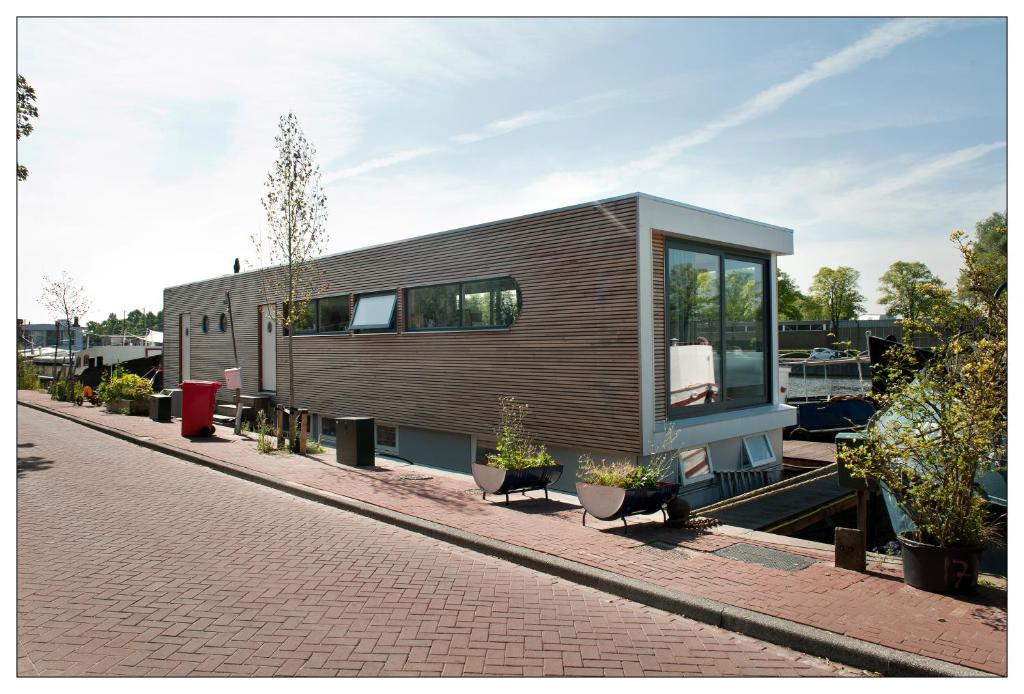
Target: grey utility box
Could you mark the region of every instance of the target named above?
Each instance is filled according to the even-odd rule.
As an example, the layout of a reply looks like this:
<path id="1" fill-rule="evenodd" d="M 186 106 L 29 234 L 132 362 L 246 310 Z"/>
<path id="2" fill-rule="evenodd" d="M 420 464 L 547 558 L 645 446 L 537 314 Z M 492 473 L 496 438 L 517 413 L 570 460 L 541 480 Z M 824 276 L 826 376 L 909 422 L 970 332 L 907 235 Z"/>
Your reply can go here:
<path id="1" fill-rule="evenodd" d="M 158 422 L 171 422 L 172 397 L 168 395 L 160 394 L 154 394 L 149 397 L 149 418 Z"/>
<path id="2" fill-rule="evenodd" d="M 181 418 L 182 398 L 182 390 L 179 388 L 168 388 L 161 391 L 162 394 L 167 395 L 171 397 L 171 416 Z"/>
<path id="3" fill-rule="evenodd" d="M 336 419 L 336 458 L 339 463 L 355 466 L 373 466 L 375 458 L 375 442 L 374 419 L 370 417 L 343 417 Z"/>

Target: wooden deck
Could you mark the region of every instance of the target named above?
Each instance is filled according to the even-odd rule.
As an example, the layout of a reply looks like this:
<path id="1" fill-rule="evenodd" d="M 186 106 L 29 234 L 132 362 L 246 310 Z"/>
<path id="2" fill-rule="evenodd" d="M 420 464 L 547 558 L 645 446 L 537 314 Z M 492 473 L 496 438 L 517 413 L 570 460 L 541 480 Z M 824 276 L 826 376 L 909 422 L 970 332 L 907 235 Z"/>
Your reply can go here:
<path id="1" fill-rule="evenodd" d="M 803 469 L 813 467 L 819 467 L 836 462 L 836 443 L 830 443 L 810 441 L 786 440 L 783 443 L 783 461 L 785 466 L 790 466 L 794 469 Z"/>

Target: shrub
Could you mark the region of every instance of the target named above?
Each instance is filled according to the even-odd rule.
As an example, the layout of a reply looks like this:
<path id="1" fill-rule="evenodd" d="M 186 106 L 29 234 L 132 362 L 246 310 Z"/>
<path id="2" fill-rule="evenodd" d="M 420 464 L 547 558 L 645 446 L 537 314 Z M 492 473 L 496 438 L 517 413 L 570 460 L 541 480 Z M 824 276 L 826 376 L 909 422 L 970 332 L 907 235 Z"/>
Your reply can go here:
<path id="1" fill-rule="evenodd" d="M 83 386 L 76 382 L 72 389 L 72 385 L 69 381 L 63 380 L 58 380 L 53 383 L 51 387 L 51 399 L 61 401 L 67 402 L 72 400 L 77 401 L 83 397 Z"/>
<path id="2" fill-rule="evenodd" d="M 319 454 L 324 452 L 324 448 L 321 443 L 319 439 L 315 439 L 309 438 L 306 445 L 306 450 L 307 454 Z"/>
<path id="3" fill-rule="evenodd" d="M 18 353 L 17 356 L 17 389 L 37 390 L 40 386 L 40 382 L 33 362 Z"/>
<path id="4" fill-rule="evenodd" d="M 513 396 L 500 397 L 500 422 L 497 434 L 496 453 L 488 455 L 488 464 L 499 468 L 512 470 L 538 466 L 546 466 L 558 464 L 544 446 L 535 447 L 531 438 L 525 428 L 524 421 L 528 411 L 528 405 L 516 401 Z"/>
<path id="5" fill-rule="evenodd" d="M 269 426 L 268 426 L 265 412 L 262 409 L 257 412 L 256 424 L 258 436 L 257 441 L 257 448 L 260 453 L 268 454 L 273 452 L 276 447 L 272 439 L 269 435 Z"/>
<path id="6" fill-rule="evenodd" d="M 104 379 L 96 391 L 101 402 L 108 402 L 116 400 L 126 400 L 131 401 L 146 400 L 152 393 L 152 386 L 148 380 L 135 374 L 126 373 L 118 366 L 109 380 Z"/>
<path id="7" fill-rule="evenodd" d="M 875 395 L 886 411 L 867 432 L 864 446 L 845 448 L 839 457 L 856 477 L 875 479 L 886 487 L 917 528 L 911 539 L 942 546 L 979 546 L 996 537 L 992 520 L 977 484 L 986 473 L 1006 468 L 1008 355 L 1006 294 L 981 291 L 961 301 L 946 301 L 937 307 L 928 322 L 905 321 L 907 329 L 931 334 L 940 340 L 934 359 L 922 366 L 916 365 L 911 347 L 891 353 L 886 392 Z M 974 244 L 963 242 L 960 234 L 953 234 L 964 258 L 966 284 L 984 289 L 991 282 L 985 265 L 979 262 Z"/>
<path id="8" fill-rule="evenodd" d="M 666 471 L 663 464 L 660 460 L 654 459 L 645 463 L 637 463 L 627 460 L 614 461 L 610 462 L 604 460 L 594 461 L 588 453 L 579 459 L 580 467 L 579 476 L 583 482 L 596 485 L 618 487 L 628 489 L 637 489 L 657 487 L 662 480 Z"/>

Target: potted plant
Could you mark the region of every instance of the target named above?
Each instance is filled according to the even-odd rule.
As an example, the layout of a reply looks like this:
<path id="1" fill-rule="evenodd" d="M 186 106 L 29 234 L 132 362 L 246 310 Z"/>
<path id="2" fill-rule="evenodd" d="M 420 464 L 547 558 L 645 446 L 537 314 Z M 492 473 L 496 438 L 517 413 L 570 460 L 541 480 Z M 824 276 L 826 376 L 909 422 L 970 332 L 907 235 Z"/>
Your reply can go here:
<path id="1" fill-rule="evenodd" d="M 985 476 L 1005 468 L 1007 420 L 1007 322 L 1005 286 L 993 292 L 988 267 L 971 243 L 964 244 L 959 234 L 954 234 L 965 260 L 960 299 L 955 301 L 948 290 L 930 289 L 939 299 L 927 321 L 903 322 L 914 332 L 930 332 L 940 340 L 933 359 L 916 369 L 908 368 L 915 358 L 913 347 L 894 347 L 888 356 L 889 366 L 884 375 L 887 392 L 876 395 L 884 409 L 869 426 L 861 446 L 845 448 L 839 457 L 853 476 L 877 481 L 908 519 L 909 531 L 900 535 L 906 584 L 933 592 L 970 592 L 976 586 L 981 549 L 996 540 L 996 514 L 986 500 L 981 481 Z"/>
<path id="2" fill-rule="evenodd" d="M 678 494 L 680 484 L 664 482 L 665 470 L 663 463 L 657 458 L 643 464 L 627 460 L 612 462 L 596 462 L 587 454 L 580 458 L 580 480 L 576 485 L 578 499 L 584 508 L 583 521 L 584 526 L 588 514 L 602 520 L 612 520 L 621 519 L 628 532 L 628 525 L 625 518 L 630 515 L 654 513 L 660 510 L 664 516 L 666 504 Z"/>
<path id="3" fill-rule="evenodd" d="M 102 381 L 97 390 L 100 401 L 104 403 L 108 412 L 117 413 L 127 410 L 129 414 L 143 416 L 148 415 L 148 399 L 152 392 L 152 386 L 148 380 L 138 375 L 124 372 L 120 368 L 116 368 L 110 378 Z"/>
<path id="4" fill-rule="evenodd" d="M 510 493 L 543 489 L 546 500 L 548 496 L 547 487 L 557 481 L 562 475 L 563 465 L 557 463 L 544 446 L 535 447 L 525 429 L 524 422 L 528 409 L 526 404 L 516 402 L 513 397 L 502 397 L 500 401 L 500 423 L 497 435 L 496 452 L 488 456 L 485 462 L 475 462 L 470 465 L 475 482 L 482 489 L 484 500 L 488 493 L 505 495 L 507 505 Z"/>

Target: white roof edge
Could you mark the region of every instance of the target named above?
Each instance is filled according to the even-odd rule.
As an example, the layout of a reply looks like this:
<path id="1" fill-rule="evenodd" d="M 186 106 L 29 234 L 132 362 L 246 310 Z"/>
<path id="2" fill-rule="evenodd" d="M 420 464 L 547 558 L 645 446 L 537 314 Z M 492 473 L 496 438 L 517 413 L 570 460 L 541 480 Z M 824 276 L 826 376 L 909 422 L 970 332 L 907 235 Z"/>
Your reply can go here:
<path id="1" fill-rule="evenodd" d="M 494 220 L 456 228 L 412 236 L 406 238 L 383 242 L 318 256 L 315 260 L 321 260 L 374 249 L 451 234 L 460 233 L 487 226 L 521 220 L 529 218 L 622 201 L 632 198 L 651 200 L 728 219 L 793 233 L 791 229 L 712 210 L 640 192 L 632 192 L 615 196 Z M 164 291 L 206 282 L 211 280 L 259 272 L 265 268 L 237 273 L 226 273 L 222 275 L 164 287 Z"/>
<path id="2" fill-rule="evenodd" d="M 790 228 L 759 221 L 698 206 L 644 193 L 635 193 L 634 195 L 638 197 L 687 209 L 717 216 L 736 221 L 758 225 L 793 234 L 794 230 Z"/>

